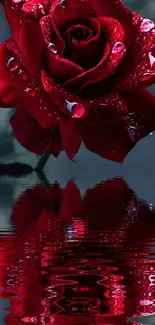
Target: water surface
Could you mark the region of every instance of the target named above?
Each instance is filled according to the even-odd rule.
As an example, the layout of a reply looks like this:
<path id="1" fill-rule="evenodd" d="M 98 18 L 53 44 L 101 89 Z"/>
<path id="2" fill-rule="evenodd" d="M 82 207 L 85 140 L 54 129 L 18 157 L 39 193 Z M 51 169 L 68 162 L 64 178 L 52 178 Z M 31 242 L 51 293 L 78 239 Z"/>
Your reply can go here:
<path id="1" fill-rule="evenodd" d="M 1 209 L 1 215 L 6 222 L 1 223 L 0 239 L 1 243 L 0 248 L 0 324 L 14 325 L 27 324 L 72 325 L 117 325 L 154 324 L 154 318 L 147 317 L 155 314 L 155 211 L 153 205 L 142 202 L 128 186 L 122 178 L 117 178 L 100 183 L 86 190 L 84 194 L 80 193 L 75 181 L 69 181 L 63 189 L 58 183 L 31 186 L 23 192 L 23 185 L 15 200 L 9 192 L 2 198 L 7 201 L 7 209 Z"/>

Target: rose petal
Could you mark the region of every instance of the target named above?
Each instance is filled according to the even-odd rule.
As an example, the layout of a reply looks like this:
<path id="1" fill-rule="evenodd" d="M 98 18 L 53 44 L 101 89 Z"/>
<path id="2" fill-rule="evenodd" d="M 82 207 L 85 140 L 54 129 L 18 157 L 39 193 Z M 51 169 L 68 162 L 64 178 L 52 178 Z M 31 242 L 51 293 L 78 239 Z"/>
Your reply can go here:
<path id="1" fill-rule="evenodd" d="M 56 84 L 54 80 L 50 78 L 46 72 L 44 71 L 42 71 L 42 80 L 43 86 L 44 88 L 51 98 L 52 102 L 63 112 L 67 114 L 69 117 L 78 118 L 84 117 L 85 111 L 85 109 L 83 105 L 86 102 L 84 101 L 83 101 L 78 97 L 68 92 L 64 89 L 58 84 Z M 77 113 L 77 108 L 79 108 L 82 113 L 78 114 Z M 83 106 L 83 110 L 82 108 Z"/>
<path id="2" fill-rule="evenodd" d="M 122 95 L 130 113 L 130 117 L 132 121 L 132 115 L 134 115 L 136 119 L 136 122 L 138 126 L 138 130 L 134 130 L 133 128 L 130 130 L 129 128 L 129 132 L 132 131 L 132 134 L 134 131 L 137 132 L 137 140 L 138 140 L 144 137 L 150 133 L 155 130 L 155 97 L 151 92 L 146 89 L 143 89 L 132 92 L 130 92 L 122 93 Z"/>
<path id="3" fill-rule="evenodd" d="M 10 108 L 10 105 L 9 104 L 5 104 L 0 98 L 0 108 Z"/>
<path id="4" fill-rule="evenodd" d="M 2 99 L 6 104 L 10 104 L 12 108 L 13 107 L 21 107 L 27 111 L 43 128 L 48 128 L 54 124 L 58 124 L 58 122 L 60 115 L 41 85 L 38 84 L 36 80 L 31 77 L 28 72 L 23 65 L 23 62 L 21 56 L 19 56 L 19 50 L 15 42 L 11 39 L 2 44 L 4 45 L 0 47 L 0 56 L 1 60 L 0 69 L 0 94 Z"/>
<path id="5" fill-rule="evenodd" d="M 124 30 L 121 24 L 116 20 L 112 18 L 102 17 L 98 20 L 100 21 L 101 29 L 103 33 L 106 38 L 106 41 L 112 45 L 116 42 L 124 42 L 125 34 Z"/>
<path id="6" fill-rule="evenodd" d="M 85 1 L 73 0 L 75 1 L 69 0 L 62 1 L 58 0 L 55 0 L 55 1 L 51 9 L 51 13 L 52 19 L 54 23 L 57 27 L 57 29 L 59 29 L 64 26 L 70 24 L 68 23 L 72 23 L 78 19 L 80 19 L 80 21 L 83 19 L 90 17 L 96 17 L 96 15 L 95 11 L 91 6 L 90 4 Z"/>
<path id="7" fill-rule="evenodd" d="M 151 132 L 155 129 L 155 97 L 151 93 L 146 90 L 141 90 L 137 92 L 122 93 L 122 99 L 126 104 L 130 113 L 125 112 L 121 115 L 118 115 L 117 121 L 109 119 L 100 113 L 98 116 L 98 120 L 93 123 L 85 126 L 84 128 L 83 141 L 85 145 L 89 150 L 94 152 L 105 158 L 120 162 L 122 162 L 127 154 L 135 145 L 139 140 Z M 110 108 L 110 100 L 109 102 L 109 110 Z"/>
<path id="8" fill-rule="evenodd" d="M 1 103 L 5 102 L 4 103 L 4 104 L 9 106 L 10 104 L 10 107 L 14 107 L 16 103 L 17 93 L 16 89 L 14 86 L 13 81 L 10 77 L 10 75 L 9 70 L 5 67 L 7 66 L 9 61 L 6 61 L 7 53 L 6 43 L 5 42 L 0 45 L 0 91 Z"/>
<path id="9" fill-rule="evenodd" d="M 62 138 L 63 147 L 66 153 L 71 160 L 74 156 L 75 156 L 79 149 L 81 144 L 82 136 L 82 122 L 80 121 L 76 121 L 73 119 L 69 119 L 65 122 L 62 122 L 60 125 L 60 130 Z"/>
<path id="10" fill-rule="evenodd" d="M 22 10 L 24 11 L 25 16 L 29 18 L 34 20 L 34 19 L 38 21 L 40 18 L 49 13 L 51 6 L 51 0 L 29 0 L 28 2 L 24 3 Z"/>
<path id="11" fill-rule="evenodd" d="M 21 145 L 28 149 L 28 150 L 41 155 L 45 150 L 47 150 L 48 145 L 50 136 L 50 131 L 52 130 L 46 129 L 48 130 L 43 129 L 31 116 L 22 109 L 18 108 L 10 120 L 10 123 L 12 127 L 14 135 Z"/>
<path id="12" fill-rule="evenodd" d="M 104 78 L 103 73 L 106 73 L 105 72 L 105 64 L 106 60 L 108 57 L 110 49 L 110 47 L 108 43 L 106 43 L 104 50 L 104 52 L 101 60 L 98 65 L 91 69 L 79 75 L 78 77 L 70 79 L 63 84 L 63 86 L 70 90 L 70 86 L 73 90 L 73 87 L 77 89 L 81 87 L 82 90 L 87 84 L 95 83 L 93 82 L 97 81 L 102 80 L 102 75 L 104 80 Z M 103 69 L 103 72 L 102 71 Z"/>
<path id="13" fill-rule="evenodd" d="M 98 65 L 75 78 L 70 79 L 66 82 L 62 85 L 68 89 L 74 89 L 79 87 L 81 91 L 87 86 L 102 81 L 110 76 L 114 74 L 122 60 L 126 52 L 126 50 L 125 45 L 121 42 L 115 42 L 110 52 L 110 47 L 108 43 L 106 43 L 103 55 L 101 60 Z"/>
<path id="14" fill-rule="evenodd" d="M 119 162 L 123 162 L 124 159 L 128 152 L 132 149 L 133 145 L 132 145 L 124 126 L 122 122 L 115 124 L 117 123 L 105 124 L 104 126 L 104 121 L 98 121 L 98 124 L 93 126 L 87 126 L 85 127 L 85 131 L 83 137 L 83 141 L 87 149 L 99 155 L 104 158 L 109 159 L 113 161 Z"/>
<path id="15" fill-rule="evenodd" d="M 42 32 L 47 48 L 50 47 L 50 43 L 51 45 L 53 41 L 53 47 L 55 44 L 55 53 L 56 51 L 60 54 L 58 55 L 63 55 L 65 47 L 65 43 L 56 27 L 53 23 L 51 16 L 45 16 L 40 20 L 40 24 Z"/>
<path id="16" fill-rule="evenodd" d="M 40 76 L 40 72 L 43 56 L 43 52 L 45 45 L 44 39 L 41 30 L 40 25 L 36 22 L 32 21 L 25 21 L 21 29 L 19 41 L 19 46 L 21 51 L 23 55 L 25 67 L 29 70 L 30 74 L 34 76 L 39 78 Z"/>
<path id="17" fill-rule="evenodd" d="M 46 16 L 48 17 L 43 17 L 40 22 L 43 35 L 46 43 L 47 49 L 47 65 L 52 77 L 56 77 L 60 79 L 64 79 L 74 77 L 78 75 L 84 71 L 81 67 L 70 61 L 62 57 L 64 50 L 65 46 L 64 42 L 60 36 L 58 31 L 54 25 L 50 16 Z"/>
<path id="18" fill-rule="evenodd" d="M 60 132 L 58 127 L 52 127 L 50 133 L 49 138 L 48 145 L 46 150 L 52 154 L 56 157 L 58 157 L 62 150 L 63 150 L 62 145 L 62 141 Z"/>
<path id="19" fill-rule="evenodd" d="M 115 77 L 115 86 L 114 88 L 122 91 L 134 90 L 135 88 L 146 87 L 152 84 L 155 80 L 155 28 L 149 32 L 139 33 L 139 31 L 136 35 L 136 41 L 134 45 L 127 49 L 127 53 L 124 59 L 123 63 L 119 69 Z"/>
<path id="20" fill-rule="evenodd" d="M 132 13 L 127 7 L 121 0 L 95 0 L 87 0 L 89 4 L 90 5 L 94 8 L 96 12 L 98 17 L 106 17 L 113 18 L 120 22 L 123 27 L 123 28 L 125 31 L 125 44 L 127 44 L 132 43 L 134 35 L 133 30 L 134 32 L 134 27 L 133 22 Z"/>
<path id="21" fill-rule="evenodd" d="M 11 0 L 3 0 L 1 1 L 5 11 L 7 19 L 12 30 L 13 35 L 16 40 L 17 41 L 18 41 L 20 33 L 21 28 L 24 20 L 24 14 L 22 10 L 23 2 L 24 4 L 23 0 L 22 0 L 17 3 L 15 1 Z"/>

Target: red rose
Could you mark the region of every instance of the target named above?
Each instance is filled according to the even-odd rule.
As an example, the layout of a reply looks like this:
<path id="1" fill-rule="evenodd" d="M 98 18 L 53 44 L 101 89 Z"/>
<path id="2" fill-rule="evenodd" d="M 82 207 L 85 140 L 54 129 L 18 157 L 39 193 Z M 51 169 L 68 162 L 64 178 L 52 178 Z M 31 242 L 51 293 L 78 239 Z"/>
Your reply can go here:
<path id="1" fill-rule="evenodd" d="M 117 161 L 122 161 L 127 153 L 136 143 L 140 139 L 155 129 L 155 97 L 147 91 L 141 89 L 152 84 L 155 79 L 155 32 L 154 23 L 129 10 L 120 0 L 39 0 L 1 0 L 14 36 L 0 45 L 0 88 L 1 106 L 6 105 L 17 107 L 16 113 L 11 119 L 11 123 L 15 136 L 23 146 L 36 153 L 41 154 L 46 150 L 57 156 L 63 148 L 71 159 L 78 151 L 82 140 L 88 149 L 104 157 Z"/>

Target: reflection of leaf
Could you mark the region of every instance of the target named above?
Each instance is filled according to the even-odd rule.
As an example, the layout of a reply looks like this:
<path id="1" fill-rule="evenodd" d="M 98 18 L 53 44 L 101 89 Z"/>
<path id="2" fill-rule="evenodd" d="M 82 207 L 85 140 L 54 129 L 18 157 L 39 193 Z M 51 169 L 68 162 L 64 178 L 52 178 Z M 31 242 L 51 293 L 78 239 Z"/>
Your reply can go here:
<path id="1" fill-rule="evenodd" d="M 19 177 L 20 176 L 26 175 L 32 172 L 33 170 L 34 169 L 30 166 L 26 164 L 23 164 L 15 162 L 16 163 L 4 164 L 0 164 L 0 175 L 4 175 L 17 176 Z"/>

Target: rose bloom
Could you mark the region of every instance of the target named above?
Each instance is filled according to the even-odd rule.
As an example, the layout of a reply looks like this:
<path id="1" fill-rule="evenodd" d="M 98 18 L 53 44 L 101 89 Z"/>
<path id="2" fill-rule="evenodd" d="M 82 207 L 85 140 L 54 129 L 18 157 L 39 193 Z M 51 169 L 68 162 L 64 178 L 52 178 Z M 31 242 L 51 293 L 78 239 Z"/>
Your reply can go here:
<path id="1" fill-rule="evenodd" d="M 104 157 L 115 161 L 122 162 L 127 153 L 133 148 L 137 141 L 155 129 L 155 97 L 144 88 L 154 83 L 155 77 L 155 32 L 154 23 L 129 10 L 120 0 L 27 0 L 1 0 L 13 34 L 11 38 L 0 45 L 0 106 L 17 108 L 10 122 L 15 136 L 22 145 L 34 153 L 41 154 L 47 151 L 56 156 L 64 149 L 71 160 L 78 151 L 82 142 L 85 144 L 86 148 Z"/>

